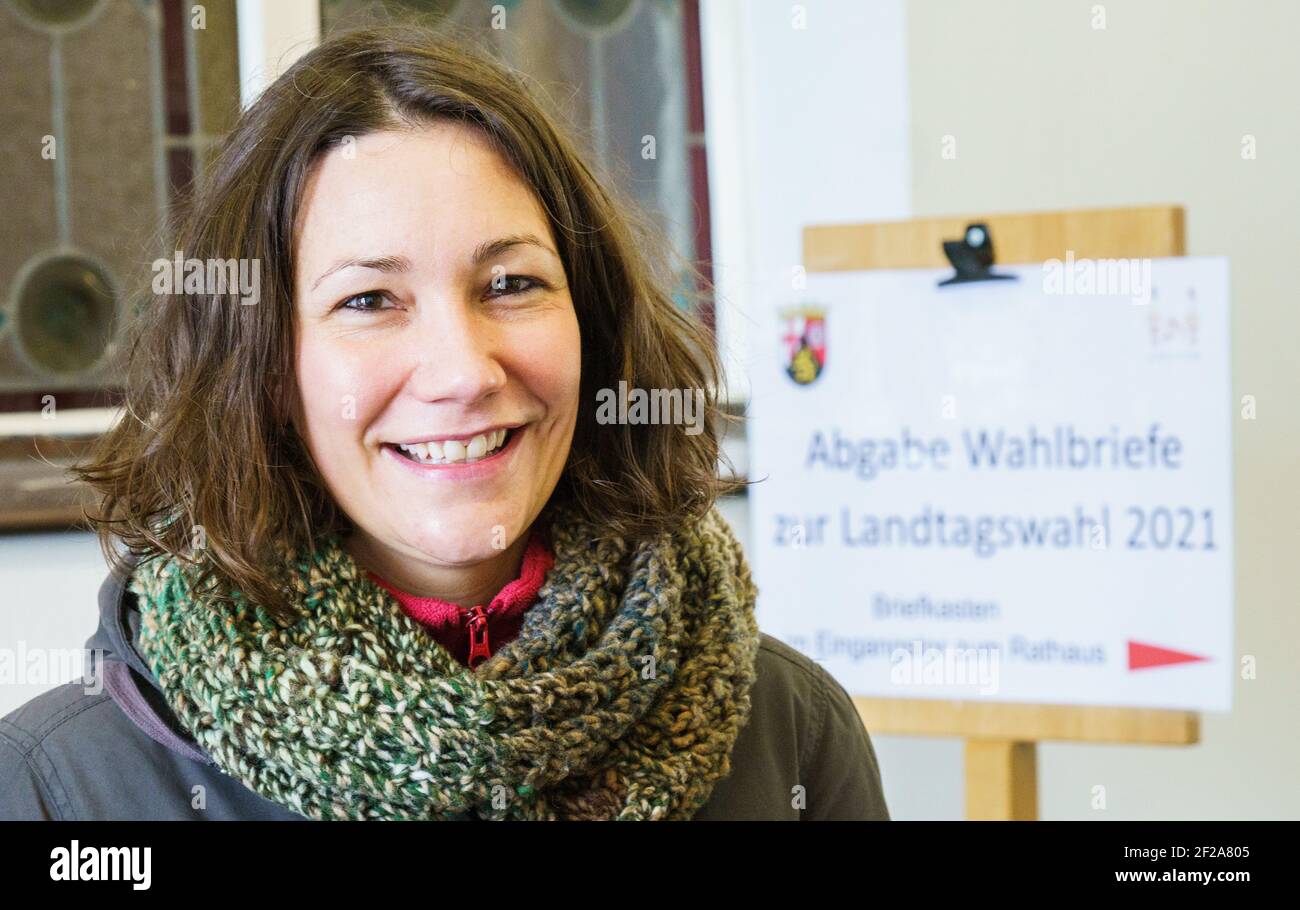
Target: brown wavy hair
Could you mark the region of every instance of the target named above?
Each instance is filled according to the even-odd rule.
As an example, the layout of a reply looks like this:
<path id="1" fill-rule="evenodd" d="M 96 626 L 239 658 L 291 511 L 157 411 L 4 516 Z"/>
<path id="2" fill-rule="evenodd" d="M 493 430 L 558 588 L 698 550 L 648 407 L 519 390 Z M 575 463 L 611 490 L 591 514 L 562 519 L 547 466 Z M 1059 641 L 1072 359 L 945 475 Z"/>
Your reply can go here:
<path id="1" fill-rule="evenodd" d="M 552 499 L 565 498 L 610 534 L 635 539 L 666 531 L 706 511 L 731 483 L 718 477 L 721 369 L 710 333 L 672 301 L 673 263 L 703 288 L 698 268 L 678 257 L 651 219 L 628 196 L 601 184 L 547 108 L 549 100 L 517 73 L 465 39 L 410 25 L 382 25 L 336 34 L 302 57 L 245 111 L 168 229 L 186 259 L 245 259 L 261 264 L 261 302 L 245 306 L 225 295 L 183 294 L 149 297 L 131 326 L 123 416 L 71 471 L 97 492 L 98 513 L 86 515 L 115 570 L 131 561 L 114 550 L 114 536 L 140 560 L 169 554 L 202 565 L 199 582 L 222 601 L 237 590 L 278 618 L 289 619 L 282 554 L 290 547 L 316 548 L 320 534 L 351 529 L 287 417 L 294 384 L 293 230 L 309 171 L 322 154 L 351 137 L 448 119 L 478 129 L 537 196 L 557 240 L 581 332 L 581 399 L 571 454 Z M 632 388 L 704 390 L 704 430 L 693 436 L 666 424 L 596 424 L 597 390 L 617 389 L 620 379 Z"/>

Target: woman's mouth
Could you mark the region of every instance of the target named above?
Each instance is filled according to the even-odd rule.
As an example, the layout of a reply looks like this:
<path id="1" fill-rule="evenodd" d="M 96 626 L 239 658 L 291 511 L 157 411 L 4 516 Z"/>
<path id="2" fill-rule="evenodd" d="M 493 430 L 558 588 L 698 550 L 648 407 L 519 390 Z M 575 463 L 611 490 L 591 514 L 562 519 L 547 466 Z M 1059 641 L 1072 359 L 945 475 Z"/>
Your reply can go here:
<path id="1" fill-rule="evenodd" d="M 462 439 L 451 439 L 406 445 L 402 444 L 385 443 L 384 447 L 391 450 L 400 457 L 420 465 L 429 466 L 449 466 L 473 464 L 495 458 L 507 450 L 518 435 L 523 431 L 524 427 L 504 428 Z"/>

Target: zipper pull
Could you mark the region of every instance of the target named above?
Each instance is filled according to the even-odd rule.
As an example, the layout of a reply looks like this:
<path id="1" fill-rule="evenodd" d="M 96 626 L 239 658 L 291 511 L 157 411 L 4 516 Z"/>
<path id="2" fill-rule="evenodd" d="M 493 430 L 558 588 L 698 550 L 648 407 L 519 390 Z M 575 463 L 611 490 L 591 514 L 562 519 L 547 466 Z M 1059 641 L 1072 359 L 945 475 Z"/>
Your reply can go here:
<path id="1" fill-rule="evenodd" d="M 479 662 L 491 656 L 488 633 L 488 622 L 484 607 L 480 605 L 475 607 L 471 610 L 468 622 L 470 635 L 470 648 L 468 664 L 471 669 L 475 668 Z"/>

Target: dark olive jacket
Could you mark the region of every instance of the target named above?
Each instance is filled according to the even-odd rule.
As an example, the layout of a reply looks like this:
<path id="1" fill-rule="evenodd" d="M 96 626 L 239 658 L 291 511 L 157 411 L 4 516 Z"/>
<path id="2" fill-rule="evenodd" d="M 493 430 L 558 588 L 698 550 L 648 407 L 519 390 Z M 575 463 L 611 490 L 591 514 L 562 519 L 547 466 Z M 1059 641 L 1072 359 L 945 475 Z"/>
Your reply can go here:
<path id="1" fill-rule="evenodd" d="M 99 591 L 100 624 L 87 643 L 90 669 L 85 680 L 61 685 L 29 701 L 0 720 L 0 819 L 106 820 L 307 820 L 290 809 L 269 801 L 219 769 L 180 726 L 136 647 L 140 619 L 135 595 L 111 572 Z M 718 782 L 707 803 L 694 815 L 696 820 L 888 820 L 877 760 L 869 737 L 846 691 L 815 662 L 764 633 L 758 657 L 751 718 L 741 732 L 732 753 L 730 774 Z"/>

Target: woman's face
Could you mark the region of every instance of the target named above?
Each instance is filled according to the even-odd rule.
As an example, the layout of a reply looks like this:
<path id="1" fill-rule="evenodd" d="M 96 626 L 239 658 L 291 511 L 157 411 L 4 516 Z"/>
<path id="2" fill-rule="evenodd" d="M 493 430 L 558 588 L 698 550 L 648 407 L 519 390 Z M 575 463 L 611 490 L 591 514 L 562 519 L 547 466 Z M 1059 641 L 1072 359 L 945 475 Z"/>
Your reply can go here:
<path id="1" fill-rule="evenodd" d="M 466 567 L 491 559 L 521 539 L 556 487 L 570 449 L 579 402 L 580 334 L 565 275 L 545 214 L 531 192 L 473 129 L 442 123 L 418 130 L 369 134 L 327 153 L 313 172 L 305 193 L 296 236 L 296 397 L 293 420 L 336 501 L 352 520 L 362 547 L 390 563 L 413 559 L 438 567 Z"/>

